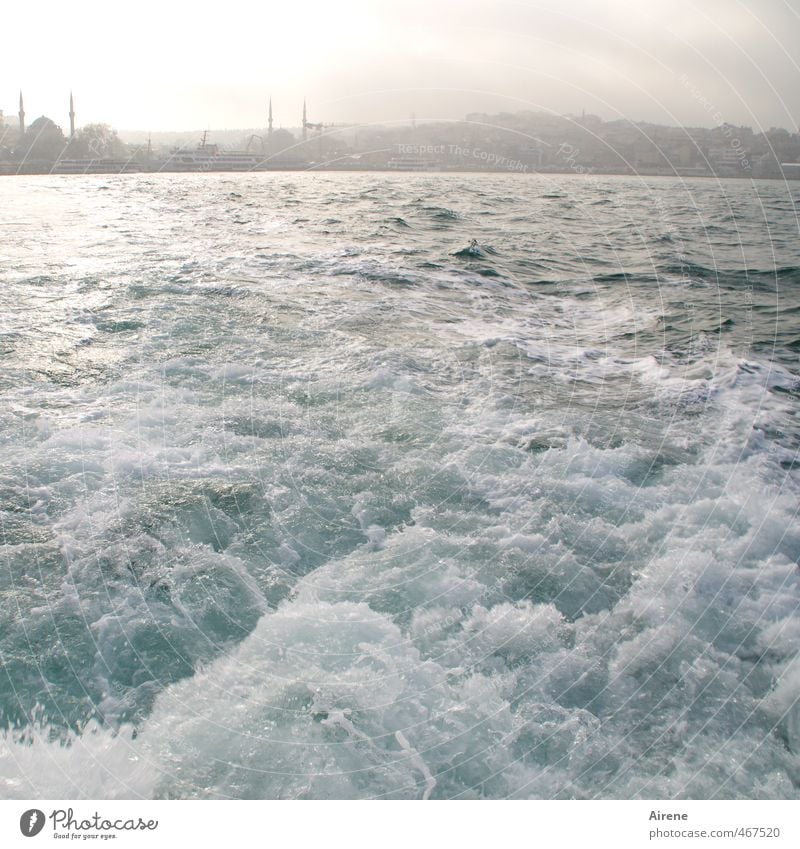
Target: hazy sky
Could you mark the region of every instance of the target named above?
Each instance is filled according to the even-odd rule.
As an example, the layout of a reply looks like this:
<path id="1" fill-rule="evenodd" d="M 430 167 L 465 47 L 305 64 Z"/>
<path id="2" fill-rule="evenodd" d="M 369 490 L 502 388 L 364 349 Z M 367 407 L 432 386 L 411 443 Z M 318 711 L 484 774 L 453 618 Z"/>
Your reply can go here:
<path id="1" fill-rule="evenodd" d="M 165 0 L 41 2 L 5 4 L 0 52 L 0 109 L 16 115 L 18 88 L 23 88 L 28 122 L 44 113 L 66 126 L 69 89 L 75 92 L 78 124 L 103 120 L 121 129 L 167 130 L 264 126 L 268 96 L 272 93 L 276 125 L 298 126 L 304 93 L 309 99 L 309 120 L 332 122 L 381 122 L 433 118 L 456 119 L 471 111 L 547 110 L 561 114 L 585 109 L 608 119 L 621 116 L 666 123 L 713 125 L 718 119 L 765 128 L 775 125 L 796 128 L 800 113 L 800 0 L 407 0 L 287 0 L 283 3 Z"/>

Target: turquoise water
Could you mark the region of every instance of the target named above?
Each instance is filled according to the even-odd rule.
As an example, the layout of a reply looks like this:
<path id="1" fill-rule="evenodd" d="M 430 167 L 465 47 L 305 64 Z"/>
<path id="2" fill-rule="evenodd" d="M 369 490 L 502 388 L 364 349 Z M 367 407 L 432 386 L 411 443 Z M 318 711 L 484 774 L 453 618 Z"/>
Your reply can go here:
<path id="1" fill-rule="evenodd" d="M 482 175 L 306 174 L 6 178 L 0 250 L 0 662 L 0 797 L 470 798 L 797 798 L 800 779 L 800 596 L 797 459 L 800 322 L 800 244 L 796 204 L 800 187 L 773 182 Z"/>

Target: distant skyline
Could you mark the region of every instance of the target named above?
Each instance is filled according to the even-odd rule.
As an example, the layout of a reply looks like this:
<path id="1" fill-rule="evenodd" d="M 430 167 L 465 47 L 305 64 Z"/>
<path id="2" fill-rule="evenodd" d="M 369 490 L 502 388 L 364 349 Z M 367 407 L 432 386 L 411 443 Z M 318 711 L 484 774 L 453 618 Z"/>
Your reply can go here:
<path id="1" fill-rule="evenodd" d="M 271 5 L 206 6 L 197 1 L 164 3 L 142 0 L 120 12 L 97 0 L 68 5 L 49 1 L 4 10 L 0 106 L 9 118 L 16 115 L 18 91 L 23 90 L 28 123 L 43 114 L 68 127 L 68 92 L 74 91 L 78 125 L 102 121 L 123 130 L 181 131 L 265 126 L 268 97 L 273 97 L 275 126 L 299 127 L 304 96 L 308 97 L 310 121 L 364 123 L 436 120 L 461 120 L 468 112 L 537 111 L 578 114 L 584 109 L 610 121 L 621 117 L 664 124 L 712 126 L 721 120 L 762 130 L 777 125 L 796 131 L 800 117 L 800 74 L 796 46 L 800 41 L 800 2 L 790 0 L 648 0 L 647 4 L 623 0 L 497 0 L 347 0 Z"/>

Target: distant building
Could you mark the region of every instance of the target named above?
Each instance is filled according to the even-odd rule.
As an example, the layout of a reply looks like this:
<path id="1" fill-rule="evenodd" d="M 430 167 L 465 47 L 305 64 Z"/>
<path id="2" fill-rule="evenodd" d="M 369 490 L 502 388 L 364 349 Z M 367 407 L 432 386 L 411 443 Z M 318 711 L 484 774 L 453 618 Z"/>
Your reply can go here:
<path id="1" fill-rule="evenodd" d="M 715 171 L 726 172 L 733 172 L 746 171 L 750 169 L 749 154 L 743 148 L 730 145 L 722 147 L 713 147 L 708 150 L 708 159 L 711 166 Z"/>

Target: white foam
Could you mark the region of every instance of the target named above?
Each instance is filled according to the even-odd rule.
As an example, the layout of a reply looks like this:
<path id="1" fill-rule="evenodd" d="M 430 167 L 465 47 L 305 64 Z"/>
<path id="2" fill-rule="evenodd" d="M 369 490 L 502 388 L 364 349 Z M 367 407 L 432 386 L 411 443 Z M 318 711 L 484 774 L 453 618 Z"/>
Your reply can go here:
<path id="1" fill-rule="evenodd" d="M 59 355 L 84 357 L 108 343 L 109 359 L 70 361 L 32 386 L 14 376 L 5 392 L 3 496 L 2 651 L 17 664 L 7 708 L 24 720 L 34 698 L 48 699 L 42 723 L 0 739 L 1 788 L 8 797 L 152 796 L 225 797 L 796 797 L 798 782 L 798 554 L 794 378 L 789 370 L 735 348 L 727 334 L 699 333 L 678 352 L 665 349 L 661 298 L 576 278 L 563 284 L 557 296 L 540 296 L 526 280 L 493 282 L 459 269 L 401 269 L 392 243 L 358 242 L 358 261 L 343 265 L 341 248 L 320 250 L 314 238 L 288 253 L 217 250 L 189 226 L 181 250 L 154 269 L 127 254 L 119 315 L 147 313 L 147 324 L 136 339 L 75 347 L 86 336 L 77 283 L 63 280 L 62 305 L 79 325 Z M 261 175 L 236 175 L 273 208 Z M 66 733 L 96 709 L 108 725 Z M 387 268 L 411 286 L 378 285 Z M 280 220 L 264 226 L 291 232 Z"/>

